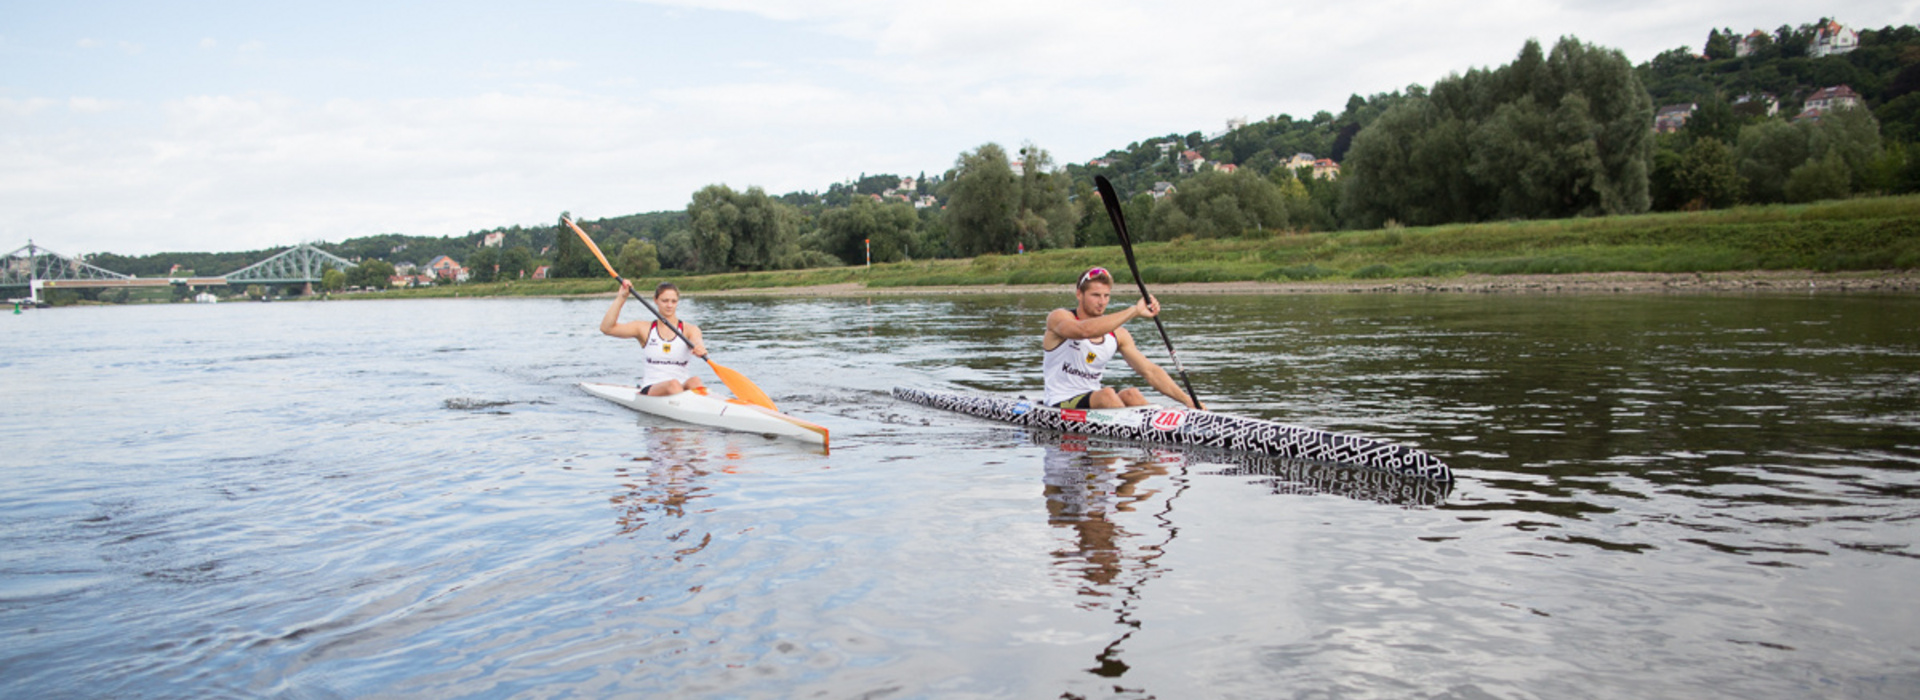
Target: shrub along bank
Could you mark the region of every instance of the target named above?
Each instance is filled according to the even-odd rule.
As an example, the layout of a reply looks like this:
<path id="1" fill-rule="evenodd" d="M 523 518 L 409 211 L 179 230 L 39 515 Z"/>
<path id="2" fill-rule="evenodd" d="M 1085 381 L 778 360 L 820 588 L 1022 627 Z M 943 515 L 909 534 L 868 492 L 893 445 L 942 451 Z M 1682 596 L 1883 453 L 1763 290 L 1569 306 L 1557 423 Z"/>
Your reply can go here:
<path id="1" fill-rule="evenodd" d="M 1278 234 L 1258 239 L 1186 239 L 1135 244 L 1142 276 L 1150 283 L 1252 281 L 1361 280 L 1489 275 L 1618 272 L 1728 272 L 1762 270 L 1855 271 L 1920 269 L 1920 194 L 1795 205 L 1752 206 L 1711 211 L 1300 234 Z M 1118 247 L 1047 250 L 1023 255 L 984 255 L 968 259 L 899 262 L 882 265 L 636 279 L 643 288 L 665 278 L 690 291 L 826 285 L 853 283 L 876 287 L 1035 284 L 1067 284 L 1089 266 L 1107 266 L 1123 284 L 1132 280 Z M 386 292 L 386 297 L 537 296 L 607 293 L 612 282 L 601 278 L 454 285 Z"/>

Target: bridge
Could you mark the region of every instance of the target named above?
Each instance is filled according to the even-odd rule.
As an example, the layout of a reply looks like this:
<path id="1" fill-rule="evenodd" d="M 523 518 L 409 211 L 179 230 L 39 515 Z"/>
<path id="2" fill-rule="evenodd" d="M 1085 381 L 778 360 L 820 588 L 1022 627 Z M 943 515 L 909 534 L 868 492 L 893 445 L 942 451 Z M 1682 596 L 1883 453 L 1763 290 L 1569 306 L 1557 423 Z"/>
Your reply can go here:
<path id="1" fill-rule="evenodd" d="M 31 242 L 0 259 L 0 294 L 6 294 L 11 301 L 40 304 L 39 294 L 42 289 L 157 287 L 173 285 L 200 287 L 239 284 L 304 284 L 311 294 L 311 284 L 320 281 L 326 267 L 344 270 L 354 268 L 357 264 L 321 250 L 309 244 L 300 244 L 252 265 L 219 277 L 190 277 L 140 278 L 102 268 L 55 252 Z M 25 291 L 25 297 L 16 296 Z"/>

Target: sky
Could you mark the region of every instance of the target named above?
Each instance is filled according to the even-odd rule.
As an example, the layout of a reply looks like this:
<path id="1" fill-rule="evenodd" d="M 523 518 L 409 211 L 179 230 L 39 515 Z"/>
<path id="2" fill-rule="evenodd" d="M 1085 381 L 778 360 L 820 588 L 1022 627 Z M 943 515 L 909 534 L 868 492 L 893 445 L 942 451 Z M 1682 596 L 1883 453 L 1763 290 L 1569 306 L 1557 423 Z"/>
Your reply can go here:
<path id="1" fill-rule="evenodd" d="M 1511 60 L 1529 37 L 1549 46 L 1563 35 L 1622 51 L 1635 65 L 1676 46 L 1699 51 L 1710 28 L 1771 29 L 1831 16 L 1857 29 L 1920 23 L 1920 0 L 1801 2 L 1767 0 L 1409 1 L 1202 0 L 1185 2 L 986 0 L 935 2 L 844 0 L 610 0 L 363 2 L 0 0 L 0 251 L 35 243 L 64 254 L 254 250 L 388 233 L 442 237 L 509 225 L 550 225 L 563 210 L 585 219 L 682 208 L 705 185 L 815 192 L 865 174 L 938 175 L 985 142 L 1044 147 L 1057 163 L 1083 162 L 1147 137 L 1224 130 L 1227 119 L 1340 112 L 1350 95 L 1387 92 Z"/>

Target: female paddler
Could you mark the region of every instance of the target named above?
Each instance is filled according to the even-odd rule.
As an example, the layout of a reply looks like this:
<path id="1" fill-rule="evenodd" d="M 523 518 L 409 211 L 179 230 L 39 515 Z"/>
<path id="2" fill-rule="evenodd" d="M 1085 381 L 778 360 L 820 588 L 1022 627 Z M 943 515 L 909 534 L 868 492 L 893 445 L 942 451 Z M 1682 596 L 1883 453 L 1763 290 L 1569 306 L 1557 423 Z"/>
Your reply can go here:
<path id="1" fill-rule="evenodd" d="M 663 324 L 658 320 L 620 322 L 619 317 L 633 285 L 622 277 L 614 300 L 600 324 L 600 331 L 609 336 L 638 339 L 642 344 L 645 370 L 640 382 L 640 393 L 644 395 L 663 396 L 704 388 L 701 381 L 692 375 L 689 366 L 694 355 L 705 359 L 707 353 L 698 326 L 677 319 L 677 308 L 681 293 L 673 283 L 661 282 L 653 293 L 654 305 L 669 324 Z"/>

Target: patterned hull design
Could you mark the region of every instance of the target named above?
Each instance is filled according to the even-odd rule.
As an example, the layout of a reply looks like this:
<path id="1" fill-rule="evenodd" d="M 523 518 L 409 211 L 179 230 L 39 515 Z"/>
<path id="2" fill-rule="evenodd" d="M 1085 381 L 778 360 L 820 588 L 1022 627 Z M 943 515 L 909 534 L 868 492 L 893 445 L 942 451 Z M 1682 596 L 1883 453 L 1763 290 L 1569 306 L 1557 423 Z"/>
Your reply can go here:
<path id="1" fill-rule="evenodd" d="M 1177 444 L 1256 453 L 1299 460 L 1365 466 L 1441 482 L 1452 482 L 1451 468 L 1437 458 L 1416 449 L 1372 439 L 1211 412 L 1153 406 L 1125 409 L 1089 410 L 1056 409 L 1022 399 L 940 393 L 896 386 L 891 392 L 896 398 L 927 406 L 1039 429 L 1135 441 Z"/>

